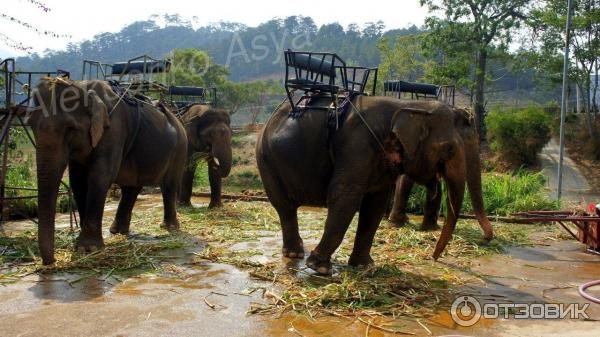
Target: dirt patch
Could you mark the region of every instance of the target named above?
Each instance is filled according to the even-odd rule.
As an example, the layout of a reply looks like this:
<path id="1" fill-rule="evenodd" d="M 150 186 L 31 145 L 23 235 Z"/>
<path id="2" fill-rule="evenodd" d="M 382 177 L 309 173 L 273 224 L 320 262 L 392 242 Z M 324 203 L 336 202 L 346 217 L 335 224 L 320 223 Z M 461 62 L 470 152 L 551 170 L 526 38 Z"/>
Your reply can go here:
<path id="1" fill-rule="evenodd" d="M 600 194 L 600 162 L 595 160 L 591 159 L 587 156 L 580 150 L 582 145 L 570 142 L 567 145 L 567 153 L 570 158 L 576 163 L 581 172 L 587 180 L 591 188 L 591 192 L 595 194 Z"/>

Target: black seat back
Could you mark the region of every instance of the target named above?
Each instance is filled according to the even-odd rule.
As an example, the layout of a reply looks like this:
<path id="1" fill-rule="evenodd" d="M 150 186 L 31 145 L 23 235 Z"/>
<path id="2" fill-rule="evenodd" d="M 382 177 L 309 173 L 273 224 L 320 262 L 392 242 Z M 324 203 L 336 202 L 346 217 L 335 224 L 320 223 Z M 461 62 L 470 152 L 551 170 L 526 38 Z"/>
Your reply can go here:
<path id="1" fill-rule="evenodd" d="M 306 71 L 315 73 L 319 75 L 323 75 L 334 78 L 336 75 L 336 71 L 334 62 L 333 57 L 326 57 L 329 56 L 334 56 L 332 55 L 316 55 L 312 53 L 304 53 L 294 52 L 290 54 L 290 59 L 289 66 L 305 70 Z M 327 61 L 327 58 L 332 59 Z"/>
<path id="2" fill-rule="evenodd" d="M 169 94 L 171 95 L 180 96 L 187 96 L 204 97 L 205 93 L 205 89 L 203 87 L 183 86 L 170 86 L 169 90 Z"/>
<path id="3" fill-rule="evenodd" d="M 169 71 L 171 62 L 167 60 L 138 60 L 140 61 L 119 62 L 112 64 L 112 75 L 140 74 L 164 73 Z"/>
<path id="4" fill-rule="evenodd" d="M 430 95 L 437 96 L 439 88 L 439 86 L 431 84 L 419 83 L 415 83 L 397 80 L 384 81 L 384 92 L 410 93 L 419 94 Z"/>

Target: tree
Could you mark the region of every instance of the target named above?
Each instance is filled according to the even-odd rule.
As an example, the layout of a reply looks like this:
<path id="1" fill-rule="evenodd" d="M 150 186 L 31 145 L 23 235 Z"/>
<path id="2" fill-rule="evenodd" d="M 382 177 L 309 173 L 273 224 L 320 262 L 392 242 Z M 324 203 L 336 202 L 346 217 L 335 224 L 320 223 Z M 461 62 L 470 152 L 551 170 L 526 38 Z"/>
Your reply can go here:
<path id="1" fill-rule="evenodd" d="M 251 120 L 251 124 L 256 124 L 260 113 L 263 112 L 268 105 L 267 103 L 275 96 L 279 97 L 283 95 L 284 91 L 280 83 L 272 80 L 266 81 L 259 81 L 248 83 L 250 94 L 249 107 Z"/>
<path id="2" fill-rule="evenodd" d="M 598 90 L 598 76 L 592 76 L 598 74 L 600 53 L 600 3 L 596 0 L 574 0 L 572 9 L 573 17 L 569 44 L 572 51 L 569 73 L 569 78 L 575 82 L 583 97 L 583 109 L 587 114 L 587 123 L 589 136 L 596 136 L 595 117 L 597 108 L 595 104 Z M 562 57 L 562 49 L 564 45 L 564 32 L 567 10 L 565 2 L 557 0 L 547 0 L 545 7 L 533 11 L 532 19 L 533 36 L 543 43 L 537 45 L 538 61 L 537 66 L 543 71 L 560 74 L 563 66 Z"/>
<path id="3" fill-rule="evenodd" d="M 256 123 L 261 112 L 272 105 L 271 102 L 275 98 L 280 99 L 284 94 L 284 90 L 279 82 L 272 80 L 263 81 L 243 82 L 242 83 L 230 82 L 225 83 L 220 94 L 219 102 L 233 114 L 237 112 L 243 107 L 247 107 L 250 114 L 250 120 L 252 124 Z"/>
<path id="4" fill-rule="evenodd" d="M 382 61 L 379 66 L 380 78 L 382 81 L 390 79 L 401 79 L 409 81 L 415 81 L 422 76 L 424 61 L 422 55 L 422 50 L 421 45 L 422 35 L 408 35 L 398 36 L 392 46 L 386 37 L 382 38 L 378 44 L 378 48 L 381 54 Z"/>
<path id="5" fill-rule="evenodd" d="M 451 23 L 441 20 L 429 23 L 436 26 L 422 36 L 422 46 L 423 54 L 426 60 L 423 66 L 424 70 L 424 80 L 428 82 L 443 85 L 453 85 L 459 88 L 466 88 L 472 93 L 474 88 L 473 65 L 476 58 L 476 49 L 473 40 L 461 38 L 467 36 L 470 28 L 467 24 Z"/>
<path id="6" fill-rule="evenodd" d="M 223 87 L 218 92 L 219 99 L 218 100 L 219 104 L 227 109 L 230 113 L 232 115 L 239 111 L 241 107 L 247 105 L 250 100 L 252 94 L 249 89 L 248 85 L 244 83 L 228 82 L 223 85 Z"/>
<path id="7" fill-rule="evenodd" d="M 70 35 L 60 34 L 53 31 L 43 29 L 31 24 L 11 15 L 4 13 L 3 14 L 0 9 L 0 20 L 16 24 L 28 30 L 33 31 L 41 35 L 57 38 L 70 37 Z M 20 51 L 29 52 L 33 49 L 32 47 L 14 39 L 0 30 L 0 42 L 9 47 Z M 50 11 L 50 8 L 46 6 L 43 2 L 36 0 L 24 0 L 45 13 Z"/>
<path id="8" fill-rule="evenodd" d="M 519 28 L 522 21 L 526 19 L 531 6 L 531 0 L 420 0 L 421 5 L 429 8 L 430 15 L 425 21 L 431 30 L 431 34 L 443 34 L 443 30 L 449 29 L 461 35 L 455 35 L 453 39 L 444 43 L 457 43 L 472 46 L 476 52 L 476 65 L 474 75 L 474 107 L 477 127 L 479 131 L 481 139 L 484 139 L 485 82 L 488 65 L 488 57 L 494 46 L 506 46 L 512 41 L 512 32 Z M 441 12 L 441 16 L 437 14 Z"/>
<path id="9" fill-rule="evenodd" d="M 168 57 L 172 59 L 172 64 L 170 72 L 167 76 L 171 76 L 171 82 L 175 85 L 184 85 L 206 87 L 218 87 L 223 85 L 227 79 L 229 72 L 224 66 L 215 63 L 207 52 L 192 48 L 187 49 L 174 49 Z"/>

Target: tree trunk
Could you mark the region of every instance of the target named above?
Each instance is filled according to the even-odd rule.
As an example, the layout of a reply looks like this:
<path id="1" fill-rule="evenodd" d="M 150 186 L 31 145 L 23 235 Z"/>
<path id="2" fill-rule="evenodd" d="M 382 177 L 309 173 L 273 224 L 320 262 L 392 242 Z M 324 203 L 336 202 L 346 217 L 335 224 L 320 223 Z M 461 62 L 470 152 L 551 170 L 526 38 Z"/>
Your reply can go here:
<path id="1" fill-rule="evenodd" d="M 484 117 L 485 110 L 484 103 L 485 76 L 486 72 L 487 55 L 487 51 L 484 47 L 479 50 L 476 72 L 475 95 L 474 106 L 476 126 L 480 139 L 483 143 L 485 140 Z"/>

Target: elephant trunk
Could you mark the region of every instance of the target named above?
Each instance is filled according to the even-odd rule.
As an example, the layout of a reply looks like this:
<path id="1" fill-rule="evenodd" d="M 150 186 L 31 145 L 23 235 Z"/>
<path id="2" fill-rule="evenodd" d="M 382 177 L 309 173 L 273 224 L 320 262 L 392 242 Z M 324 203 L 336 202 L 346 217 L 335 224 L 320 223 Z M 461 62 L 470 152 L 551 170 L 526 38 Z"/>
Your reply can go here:
<path id="1" fill-rule="evenodd" d="M 447 196 L 447 214 L 445 218 L 445 222 L 433 253 L 433 257 L 436 261 L 445 249 L 452 237 L 461 208 L 464 197 L 466 167 L 464 151 L 460 149 L 453 158 L 446 162 L 443 176 L 446 184 Z"/>
<path id="2" fill-rule="evenodd" d="M 231 136 L 226 139 L 221 139 L 218 141 L 213 142 L 212 147 L 211 155 L 213 158 L 214 166 L 217 170 L 221 178 L 223 178 L 228 176 L 230 172 L 232 163 L 232 161 Z"/>
<path id="3" fill-rule="evenodd" d="M 43 264 L 48 265 L 55 262 L 54 255 L 54 243 L 55 221 L 56 205 L 61 178 L 65 169 L 64 159 L 55 157 L 59 153 L 51 149 L 46 149 L 39 147 L 36 154 L 37 168 L 38 192 L 38 216 L 39 220 L 38 231 L 38 242 Z"/>
<path id="4" fill-rule="evenodd" d="M 493 239 L 494 235 L 492 226 L 486 215 L 483 200 L 481 178 L 481 167 L 479 153 L 479 145 L 477 133 L 473 129 L 472 134 L 465 138 L 466 173 L 467 185 L 471 200 L 472 207 L 480 225 L 484 233 L 484 237 L 487 241 Z"/>

